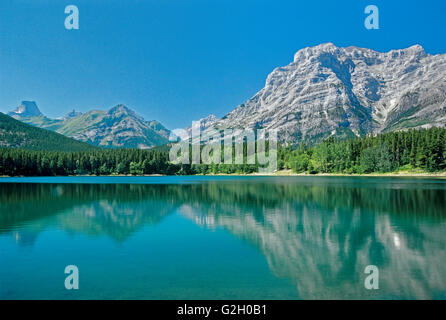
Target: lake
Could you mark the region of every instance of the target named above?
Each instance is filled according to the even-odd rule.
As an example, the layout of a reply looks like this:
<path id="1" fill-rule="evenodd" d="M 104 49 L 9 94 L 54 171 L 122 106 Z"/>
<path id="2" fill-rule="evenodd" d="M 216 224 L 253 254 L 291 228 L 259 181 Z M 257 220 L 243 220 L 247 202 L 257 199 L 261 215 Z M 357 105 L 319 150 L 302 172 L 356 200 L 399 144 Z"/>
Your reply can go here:
<path id="1" fill-rule="evenodd" d="M 446 179 L 368 177 L 196 177 L 62 177 L 40 178 L 0 178 L 0 299 L 446 299 Z M 67 290 L 64 286 L 66 265 L 76 265 L 79 271 L 79 290 Z M 369 264 L 379 269 L 379 290 L 367 290 L 363 284 L 367 276 L 364 271 Z"/>

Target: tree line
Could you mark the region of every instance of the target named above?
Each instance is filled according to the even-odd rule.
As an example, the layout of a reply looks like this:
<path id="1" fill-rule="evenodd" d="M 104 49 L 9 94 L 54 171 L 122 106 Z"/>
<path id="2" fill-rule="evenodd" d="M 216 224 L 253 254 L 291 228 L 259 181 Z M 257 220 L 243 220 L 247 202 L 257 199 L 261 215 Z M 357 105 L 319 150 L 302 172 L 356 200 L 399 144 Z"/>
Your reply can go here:
<path id="1" fill-rule="evenodd" d="M 311 146 L 304 144 L 298 146 L 278 145 L 278 169 L 289 169 L 296 173 L 333 173 L 364 174 L 378 172 L 391 172 L 399 170 L 420 170 L 428 172 L 436 172 L 446 170 L 446 128 L 434 128 L 426 130 L 411 130 L 343 140 L 332 137 L 315 146 Z M 75 152 L 30 150 L 15 148 L 0 148 L 0 175 L 13 176 L 48 176 L 129 174 L 133 175 L 154 174 L 177 175 L 212 174 L 246 174 L 258 172 L 259 164 L 245 164 L 235 165 L 216 164 L 204 165 L 173 164 L 169 160 L 169 154 L 167 149 L 148 150 L 128 149 L 100 149 Z"/>
<path id="2" fill-rule="evenodd" d="M 145 174 L 175 174 L 176 169 L 174 165 L 170 165 L 168 161 L 168 154 L 164 152 L 146 150 L 130 149 L 119 149 L 115 150 L 109 149 L 75 152 L 40 151 L 6 148 L 0 149 L 0 175 L 19 176 L 17 175 L 32 176 L 47 176 L 90 175 L 132 174 L 136 175 Z"/>
<path id="3" fill-rule="evenodd" d="M 420 170 L 428 172 L 438 172 L 446 169 L 446 160 L 445 156 L 446 146 L 446 128 L 432 128 L 430 129 L 413 130 L 380 134 L 376 136 L 368 136 L 360 138 L 341 140 L 332 137 L 313 147 L 309 147 L 303 144 L 296 148 L 288 147 L 281 150 L 281 166 L 299 173 L 305 172 L 312 173 L 337 173 L 358 174 L 394 172 L 400 170 Z"/>

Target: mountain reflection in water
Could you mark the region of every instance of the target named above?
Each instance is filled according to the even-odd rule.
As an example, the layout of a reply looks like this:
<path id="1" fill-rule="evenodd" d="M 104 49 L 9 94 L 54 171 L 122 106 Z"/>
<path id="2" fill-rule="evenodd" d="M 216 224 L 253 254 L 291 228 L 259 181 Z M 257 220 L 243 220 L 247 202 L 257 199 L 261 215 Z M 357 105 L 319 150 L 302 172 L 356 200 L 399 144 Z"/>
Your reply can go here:
<path id="1" fill-rule="evenodd" d="M 106 236 L 124 244 L 133 234 L 147 225 L 158 225 L 169 215 L 178 213 L 207 230 L 223 229 L 260 252 L 265 258 L 273 275 L 291 282 L 302 299 L 349 298 L 446 298 L 446 181 L 434 180 L 324 178 L 227 180 L 210 179 L 201 183 L 181 184 L 50 184 L 0 183 L 0 236 L 12 235 L 18 245 L 32 247 L 41 232 L 54 225 L 67 233 L 85 235 L 92 238 Z M 374 296 L 360 285 L 365 279 L 364 268 L 368 265 L 377 265 L 380 271 L 380 290 Z"/>

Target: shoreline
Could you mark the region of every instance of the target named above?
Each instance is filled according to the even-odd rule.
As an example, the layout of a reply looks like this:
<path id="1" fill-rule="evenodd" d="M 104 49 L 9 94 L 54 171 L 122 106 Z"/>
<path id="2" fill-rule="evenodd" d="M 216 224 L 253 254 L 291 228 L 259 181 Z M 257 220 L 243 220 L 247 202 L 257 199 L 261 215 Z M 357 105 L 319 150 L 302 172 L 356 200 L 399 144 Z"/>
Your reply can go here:
<path id="1" fill-rule="evenodd" d="M 189 175 L 190 176 L 208 176 L 212 177 L 219 176 L 225 176 L 244 177 L 248 176 L 267 177 L 390 177 L 401 178 L 405 177 L 410 178 L 439 178 L 446 179 L 446 172 L 431 173 L 421 172 L 399 172 L 381 173 L 359 174 L 335 173 L 319 173 L 315 174 L 303 173 L 294 173 L 289 170 L 282 170 L 271 174 L 263 173 L 237 174 L 224 174 L 220 173 L 216 174 L 211 174 L 203 175 L 205 174 Z M 150 174 L 142 175 L 135 175 L 116 174 L 112 175 L 79 175 L 57 176 L 0 176 L 0 178 L 27 178 L 50 177 L 160 177 L 177 176 L 182 177 L 178 175 Z"/>
<path id="2" fill-rule="evenodd" d="M 422 172 L 408 172 L 404 171 L 398 172 L 380 173 L 360 174 L 335 173 L 320 173 L 316 174 L 302 173 L 293 173 L 289 170 L 281 170 L 274 175 L 279 176 L 322 176 L 345 177 L 431 177 L 446 178 L 446 172 L 438 172 L 434 173 Z"/>

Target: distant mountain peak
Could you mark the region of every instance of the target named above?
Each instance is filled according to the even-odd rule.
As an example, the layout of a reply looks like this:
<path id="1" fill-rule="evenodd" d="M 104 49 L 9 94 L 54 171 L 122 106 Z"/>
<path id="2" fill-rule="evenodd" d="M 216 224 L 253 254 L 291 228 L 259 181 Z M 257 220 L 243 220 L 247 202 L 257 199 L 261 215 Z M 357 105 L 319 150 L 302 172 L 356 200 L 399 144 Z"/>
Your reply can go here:
<path id="1" fill-rule="evenodd" d="M 64 120 L 70 119 L 78 116 L 82 115 L 82 112 L 76 112 L 74 108 L 64 116 L 61 118 Z"/>
<path id="2" fill-rule="evenodd" d="M 42 115 L 42 114 L 37 105 L 35 101 L 22 101 L 20 105 L 14 110 L 8 113 L 8 115 L 13 116 L 27 117 L 36 116 Z"/>
<path id="3" fill-rule="evenodd" d="M 137 119 L 142 122 L 144 121 L 144 118 L 136 113 L 135 111 L 129 108 L 123 104 L 118 104 L 107 111 L 108 115 L 114 117 L 112 118 L 130 117 L 136 119 Z"/>
<path id="4" fill-rule="evenodd" d="M 113 114 L 111 113 L 123 112 L 127 112 L 125 113 L 131 112 L 133 111 L 123 104 L 119 104 L 109 109 L 108 113 Z"/>

